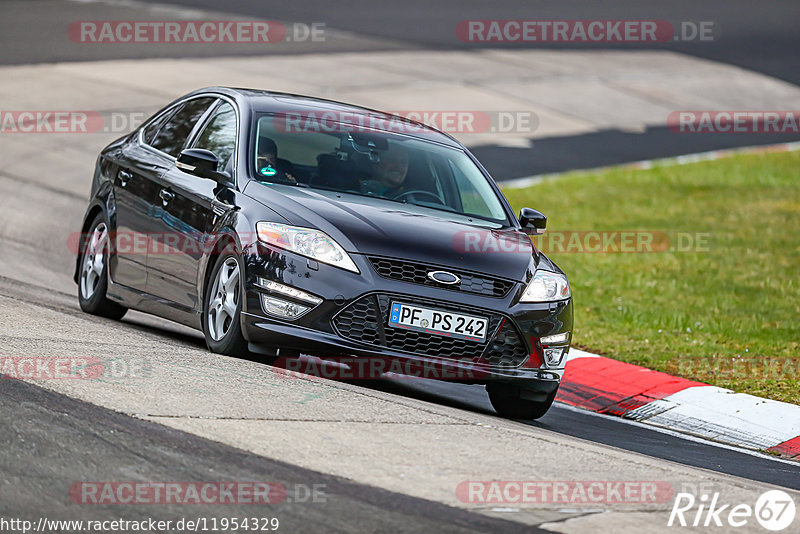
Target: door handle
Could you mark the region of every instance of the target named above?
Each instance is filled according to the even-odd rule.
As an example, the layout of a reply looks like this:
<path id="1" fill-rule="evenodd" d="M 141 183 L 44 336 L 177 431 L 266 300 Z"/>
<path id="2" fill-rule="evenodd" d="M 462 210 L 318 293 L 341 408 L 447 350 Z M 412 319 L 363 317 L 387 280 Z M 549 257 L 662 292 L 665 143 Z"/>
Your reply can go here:
<path id="1" fill-rule="evenodd" d="M 133 177 L 132 173 L 124 169 L 123 169 L 118 172 L 118 176 L 120 181 L 120 184 L 123 188 L 127 186 L 127 182 Z"/>
<path id="2" fill-rule="evenodd" d="M 164 206 L 175 197 L 175 193 L 172 192 L 167 189 L 162 189 L 159 193 L 159 195 L 162 200 Z"/>

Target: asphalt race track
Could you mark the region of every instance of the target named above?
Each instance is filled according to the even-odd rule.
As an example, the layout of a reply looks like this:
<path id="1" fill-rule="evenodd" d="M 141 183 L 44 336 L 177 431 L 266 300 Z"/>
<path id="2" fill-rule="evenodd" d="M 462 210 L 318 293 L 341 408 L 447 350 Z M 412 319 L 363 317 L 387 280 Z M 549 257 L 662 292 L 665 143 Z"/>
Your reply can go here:
<path id="1" fill-rule="evenodd" d="M 287 490 L 286 502 L 273 508 L 274 514 L 280 518 L 280 528 L 291 532 L 348 531 L 420 532 L 425 531 L 456 533 L 485 532 L 543 532 L 514 522 L 490 518 L 455 508 L 373 488 L 256 455 L 152 423 L 132 418 L 17 381 L 9 381 L 0 391 L 0 422 L 5 430 L 0 444 L 8 450 L 17 440 L 26 443 L 25 451 L 15 456 L 2 455 L 0 462 L 6 484 L 16 486 L 16 492 L 5 491 L 0 513 L 5 516 L 34 515 L 69 511 L 69 505 L 57 507 L 49 504 L 61 501 L 75 479 L 84 473 L 98 480 L 110 480 L 121 470 L 132 470 L 145 480 L 207 480 L 209 474 L 234 480 L 267 480 L 282 483 Z M 204 516 L 202 506 L 186 507 L 153 505 L 139 510 L 142 515 L 177 520 L 183 517 Z M 125 515 L 124 506 L 104 506 L 101 513 L 92 510 L 91 519 L 115 518 Z M 302 502 L 306 498 L 305 487 L 325 487 L 324 502 Z M 231 517 L 250 516 L 246 504 L 215 510 Z M 100 469 L 90 469 L 91 465 L 104 466 Z M 78 457 L 79 451 L 85 451 L 84 458 Z M 162 453 L 170 450 L 168 458 Z"/>
<path id="2" fill-rule="evenodd" d="M 235 56 L 394 50 L 475 50 L 486 47 L 513 50 L 667 50 L 740 67 L 795 84 L 800 84 L 800 42 L 795 23 L 800 17 L 800 5 L 790 1 L 770 1 L 759 3 L 757 10 L 746 0 L 727 2 L 722 10 L 718 2 L 685 0 L 669 2 L 614 1 L 598 4 L 589 0 L 556 4 L 541 1 L 507 0 L 496 2 L 448 0 L 433 2 L 422 0 L 373 2 L 357 0 L 342 8 L 338 3 L 315 0 L 292 2 L 263 2 L 251 0 L 231 0 L 221 4 L 212 0 L 143 0 L 123 3 L 50 0 L 21 1 L 7 0 L 4 7 L 15 14 L 0 21 L 0 65 L 126 58 Z M 711 150 L 799 141 L 800 132 L 781 134 L 705 134 L 701 136 L 675 135 L 666 128 L 649 128 L 644 131 L 609 129 L 578 135 L 548 137 L 534 141 L 535 157 L 522 158 L 519 149 L 489 144 L 470 147 L 496 179 L 501 180 L 687 154 Z M 255 45 L 219 45 L 208 47 L 154 43 L 104 46 L 64 43 L 62 38 L 70 21 L 85 20 L 86 5 L 92 10 L 92 20 L 157 19 L 173 6 L 187 9 L 179 18 L 191 17 L 194 9 L 260 19 L 309 24 L 321 21 L 334 37 L 324 42 L 289 42 L 265 48 Z M 556 20 L 665 20 L 677 26 L 681 22 L 712 22 L 716 31 L 713 41 L 672 41 L 653 43 L 466 43 L 458 39 L 455 28 L 460 21 L 498 18 Z M 34 10 L 25 11 L 24 5 L 37 4 L 54 15 L 45 20 L 37 19 Z M 158 8 L 150 14 L 141 9 L 148 4 Z M 26 31 L 33 24 L 37 31 Z"/>
<path id="3" fill-rule="evenodd" d="M 134 509 L 126 505 L 82 506 L 66 497 L 75 481 L 137 480 L 142 481 L 270 480 L 291 488 L 324 487 L 325 499 L 306 503 L 295 497 L 258 513 L 279 516 L 282 532 L 570 532 L 664 530 L 670 503 L 655 507 L 573 509 L 565 506 L 534 510 L 466 505 L 455 498 L 454 485 L 471 477 L 552 480 L 659 479 L 694 487 L 705 481 L 736 499 L 752 499 L 773 486 L 800 491 L 800 464 L 684 437 L 559 405 L 535 423 L 496 418 L 482 387 L 414 380 L 334 382 L 321 380 L 282 380 L 276 370 L 262 362 L 222 357 L 206 352 L 201 333 L 132 311 L 121 323 L 91 317 L 79 311 L 71 269 L 75 258 L 64 244 L 65 235 L 79 229 L 92 169 L 74 169 L 67 160 L 86 147 L 73 140 L 58 146 L 37 136 L 0 145 L 0 156 L 21 163 L 12 170 L 0 169 L 0 327 L 5 356 L 87 356 L 121 364 L 129 371 L 105 380 L 35 382 L 0 379 L 0 516 L 81 518 L 243 516 L 253 513 L 245 506 L 144 505 Z M 236 49 L 182 48 L 156 44 L 127 47 L 62 47 L 64 26 L 78 19 L 156 18 L 152 4 L 174 17 L 173 6 L 285 21 L 324 21 L 334 38 L 329 42 L 269 49 L 274 56 L 364 51 L 471 50 L 483 45 L 458 41 L 453 28 L 460 20 L 505 18 L 714 20 L 722 34 L 714 43 L 662 43 L 658 48 L 747 69 L 793 84 L 800 84 L 799 4 L 795 2 L 727 2 L 722 10 L 717 2 L 547 2 L 459 0 L 390 2 L 268 2 L 189 0 L 124 2 L 0 1 L 0 68 L 61 62 L 264 55 L 257 46 Z M 639 131 L 614 129 L 534 139 L 535 160 L 525 156 L 529 148 L 486 143 L 471 148 L 495 175 L 511 178 L 727 148 L 797 141 L 800 135 L 675 136 L 665 127 Z M 50 91 L 80 94 L 85 86 L 66 75 L 64 85 Z M 47 169 L 35 169 L 46 146 Z M 92 91 L 118 90 L 98 82 Z M 581 45 L 547 46 L 543 48 L 580 49 Z M 9 96 L 0 77 L 0 96 Z M 63 157 L 64 168 L 51 163 Z"/>
<path id="4" fill-rule="evenodd" d="M 140 3 L 181 6 L 279 21 L 324 22 L 327 26 L 375 39 L 377 49 L 410 48 L 414 49 L 496 47 L 485 43 L 465 43 L 456 38 L 455 27 L 461 20 L 512 19 L 569 20 L 576 19 L 698 21 L 711 21 L 720 28 L 720 38 L 712 42 L 671 42 L 636 45 L 642 49 L 668 49 L 736 65 L 795 83 L 800 83 L 800 59 L 795 52 L 800 46 L 800 38 L 795 30 L 800 8 L 795 1 L 767 1 L 759 3 L 758 10 L 745 0 L 728 1 L 721 10 L 718 2 L 683 0 L 669 2 L 617 0 L 600 4 L 587 0 L 555 4 L 546 1 L 500 0 L 489 3 L 478 0 L 444 0 L 433 3 L 421 0 L 377 2 L 366 0 L 352 0 L 345 7 L 325 0 L 303 0 L 292 2 L 241 0 L 228 0 L 223 5 L 212 0 L 174 0 L 168 2 L 141 0 Z M 3 51 L 2 64 L 48 62 L 60 53 L 55 34 Z M 86 50 L 58 59 L 71 60 L 104 57 L 169 57 L 175 53 L 173 47 L 157 45 L 130 50 L 126 48 L 108 51 Z M 597 48 L 598 44 L 567 44 L 515 43 L 506 47 Z M 69 13 L 72 7 L 59 2 L 51 2 L 57 13 Z M 606 49 L 630 47 L 626 45 L 604 43 L 598 45 Z M 305 53 L 314 49 L 301 47 L 288 50 L 294 53 Z M 362 51 L 361 43 L 353 43 L 349 48 Z M 96 2 L 96 7 L 102 14 L 103 2 Z M 185 54 L 209 53 L 199 49 Z M 252 55 L 264 51 L 248 50 Z"/>
<path id="5" fill-rule="evenodd" d="M 797 465 L 789 462 L 779 462 L 761 455 L 751 455 L 734 449 L 721 447 L 702 440 L 695 441 L 667 433 L 661 432 L 612 417 L 598 415 L 557 403 L 543 418 L 526 424 L 542 429 L 676 462 L 800 490 Z M 431 381 L 388 380 L 390 381 L 370 383 L 370 387 L 381 390 L 482 413 L 491 414 L 493 410 L 484 391 L 481 386 L 460 385 Z"/>

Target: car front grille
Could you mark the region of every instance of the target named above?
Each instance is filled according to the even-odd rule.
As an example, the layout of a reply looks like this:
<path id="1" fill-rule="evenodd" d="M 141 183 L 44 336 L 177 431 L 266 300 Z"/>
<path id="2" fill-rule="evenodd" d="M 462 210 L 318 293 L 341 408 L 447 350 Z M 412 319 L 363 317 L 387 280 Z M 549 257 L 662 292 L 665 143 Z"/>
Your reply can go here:
<path id="1" fill-rule="evenodd" d="M 377 273 L 382 277 L 420 285 L 427 285 L 446 289 L 484 295 L 494 297 L 505 297 L 514 285 L 512 281 L 445 268 L 439 266 L 422 264 L 407 261 L 377 257 L 369 257 L 370 261 Z M 442 285 L 428 278 L 428 273 L 436 270 L 445 270 L 458 276 L 461 280 L 459 285 Z"/>
<path id="2" fill-rule="evenodd" d="M 489 320 L 487 341 L 483 343 L 422 332 L 392 327 L 388 325 L 389 309 L 393 297 L 386 294 L 368 294 L 351 303 L 340 311 L 333 319 L 333 325 L 338 335 L 351 340 L 420 356 L 433 357 L 462 362 L 470 362 L 475 364 L 486 363 L 496 367 L 514 368 L 523 364 L 528 357 L 527 350 L 516 327 L 502 315 L 470 310 L 453 310 L 457 312 L 488 316 Z M 415 303 L 452 310 L 452 304 L 423 300 L 415 298 Z"/>

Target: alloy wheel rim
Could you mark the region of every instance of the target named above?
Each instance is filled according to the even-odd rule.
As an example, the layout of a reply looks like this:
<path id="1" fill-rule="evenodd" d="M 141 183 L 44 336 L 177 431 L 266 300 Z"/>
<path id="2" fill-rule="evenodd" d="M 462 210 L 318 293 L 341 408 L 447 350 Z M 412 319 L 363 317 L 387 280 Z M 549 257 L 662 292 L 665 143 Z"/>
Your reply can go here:
<path id="1" fill-rule="evenodd" d="M 234 257 L 229 257 L 224 262 L 217 274 L 209 296 L 209 302 L 207 315 L 208 331 L 214 341 L 219 341 L 226 336 L 233 324 L 239 299 L 239 283 L 240 273 L 238 263 Z"/>
<path id="2" fill-rule="evenodd" d="M 80 282 L 80 287 L 83 298 L 88 300 L 94 295 L 100 282 L 105 264 L 105 253 L 107 248 L 108 236 L 108 232 L 106 224 L 101 222 L 94 229 L 84 251 Z"/>

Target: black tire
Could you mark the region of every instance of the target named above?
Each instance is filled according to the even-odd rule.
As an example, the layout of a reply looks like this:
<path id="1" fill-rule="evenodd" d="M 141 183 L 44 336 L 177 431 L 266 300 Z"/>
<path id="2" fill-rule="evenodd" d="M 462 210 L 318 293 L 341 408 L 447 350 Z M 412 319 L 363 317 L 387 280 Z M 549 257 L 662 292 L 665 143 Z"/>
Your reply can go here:
<path id="1" fill-rule="evenodd" d="M 556 395 L 556 390 L 549 394 L 544 401 L 537 401 L 520 398 L 518 391 L 511 390 L 500 387 L 487 387 L 490 401 L 497 413 L 503 417 L 513 419 L 532 420 L 540 418 L 547 413 L 555 399 Z"/>
<path id="2" fill-rule="evenodd" d="M 202 322 L 203 331 L 208 348 L 213 352 L 230 356 L 244 357 L 250 354 L 247 348 L 247 341 L 243 338 L 241 323 L 241 312 L 244 296 L 243 284 L 244 280 L 244 272 L 243 263 L 234 245 L 227 245 L 218 255 L 204 292 Z M 229 322 L 226 319 L 227 329 L 223 328 L 224 334 L 215 340 L 214 328 L 209 324 L 209 314 L 213 312 L 210 306 L 213 298 L 212 292 L 216 292 L 216 286 L 220 276 L 220 271 L 224 268 L 230 268 L 231 260 L 235 262 L 238 269 L 238 275 L 239 279 L 236 291 L 235 311 Z M 217 315 L 211 314 L 212 320 Z"/>
<path id="3" fill-rule="evenodd" d="M 80 308 L 87 313 L 112 319 L 119 320 L 126 314 L 127 308 L 107 299 L 108 277 L 108 266 L 109 250 L 108 241 L 110 237 L 109 226 L 104 216 L 101 212 L 93 220 L 89 227 L 89 231 L 81 240 L 81 253 L 79 261 L 80 270 L 78 280 L 78 297 Z M 91 255 L 96 258 L 98 253 L 102 259 L 102 268 L 98 274 L 96 269 L 91 269 L 93 276 L 87 269 L 87 255 Z M 96 231 L 99 231 L 101 227 L 105 229 L 105 244 L 100 247 L 92 241 Z"/>

